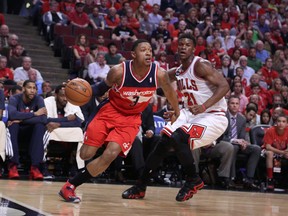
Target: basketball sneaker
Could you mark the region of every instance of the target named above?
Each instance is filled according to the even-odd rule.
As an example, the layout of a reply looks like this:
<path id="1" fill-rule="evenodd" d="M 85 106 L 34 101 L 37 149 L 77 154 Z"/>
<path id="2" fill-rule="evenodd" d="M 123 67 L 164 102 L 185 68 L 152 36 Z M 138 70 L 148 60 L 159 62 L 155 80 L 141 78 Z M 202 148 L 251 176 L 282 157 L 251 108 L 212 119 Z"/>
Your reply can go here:
<path id="1" fill-rule="evenodd" d="M 146 187 L 142 188 L 138 187 L 140 186 L 135 185 L 133 186 L 122 193 L 122 198 L 125 199 L 140 199 L 144 198 L 146 190 Z"/>
<path id="2" fill-rule="evenodd" d="M 197 190 L 199 190 L 203 188 L 204 187 L 204 183 L 200 177 L 199 177 L 192 181 L 186 181 L 182 188 L 179 191 L 176 197 L 176 200 L 180 202 L 188 200 L 193 197 L 193 195 L 197 193 Z"/>
<path id="3" fill-rule="evenodd" d="M 39 169 L 37 169 L 39 168 L 35 166 L 31 166 L 30 171 L 30 179 L 35 180 L 43 180 L 43 176 Z"/>
<path id="4" fill-rule="evenodd" d="M 78 203 L 82 200 L 80 198 L 76 196 L 75 191 L 76 187 L 69 182 L 67 181 L 61 189 L 59 193 L 58 194 L 67 202 Z"/>
<path id="5" fill-rule="evenodd" d="M 8 174 L 8 178 L 11 179 L 19 178 L 19 174 L 18 172 L 17 165 L 12 163 L 11 164 L 10 163 L 8 167 L 9 171 Z"/>

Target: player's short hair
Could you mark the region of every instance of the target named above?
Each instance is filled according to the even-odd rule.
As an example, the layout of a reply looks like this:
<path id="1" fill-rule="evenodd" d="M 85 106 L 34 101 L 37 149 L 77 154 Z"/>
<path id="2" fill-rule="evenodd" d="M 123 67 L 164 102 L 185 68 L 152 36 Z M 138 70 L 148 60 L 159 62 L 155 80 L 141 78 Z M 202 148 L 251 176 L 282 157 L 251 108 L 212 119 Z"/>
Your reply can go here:
<path id="1" fill-rule="evenodd" d="M 62 84 L 60 85 L 58 85 L 55 89 L 55 94 L 58 94 L 61 89 L 65 88 L 66 87 Z"/>
<path id="2" fill-rule="evenodd" d="M 26 85 L 30 83 L 34 83 L 36 85 L 35 81 L 29 80 L 25 80 L 23 84 L 23 87 L 27 86 Z"/>
<path id="3" fill-rule="evenodd" d="M 190 32 L 183 32 L 185 33 L 181 33 L 178 38 L 178 41 L 184 38 L 185 38 L 189 39 L 193 41 L 193 45 L 196 46 L 196 40 L 192 33 Z"/>
<path id="4" fill-rule="evenodd" d="M 135 50 L 140 43 L 149 43 L 150 44 L 147 40 L 143 39 L 139 39 L 137 40 L 133 43 L 132 50 L 130 51 L 135 51 Z"/>

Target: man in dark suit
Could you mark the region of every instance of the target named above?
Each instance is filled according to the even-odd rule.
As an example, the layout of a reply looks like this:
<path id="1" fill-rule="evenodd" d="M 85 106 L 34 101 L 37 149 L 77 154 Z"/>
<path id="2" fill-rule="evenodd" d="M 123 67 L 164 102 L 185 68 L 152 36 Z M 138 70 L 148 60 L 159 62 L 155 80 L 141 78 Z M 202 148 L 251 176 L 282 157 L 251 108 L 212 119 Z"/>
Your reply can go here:
<path id="1" fill-rule="evenodd" d="M 236 162 L 238 154 L 243 154 L 248 156 L 247 167 L 246 177 L 244 179 L 244 187 L 248 189 L 257 189 L 257 186 L 255 185 L 253 180 L 255 172 L 260 156 L 261 152 L 261 148 L 257 145 L 250 144 L 245 140 L 245 136 L 246 132 L 245 129 L 246 119 L 239 111 L 240 99 L 236 96 L 231 96 L 228 101 L 228 110 L 226 114 L 229 122 L 227 129 L 224 134 L 220 142 L 224 141 L 225 142 L 229 142 L 233 145 L 234 149 L 234 153 L 231 169 L 231 177 L 232 179 L 236 177 Z"/>

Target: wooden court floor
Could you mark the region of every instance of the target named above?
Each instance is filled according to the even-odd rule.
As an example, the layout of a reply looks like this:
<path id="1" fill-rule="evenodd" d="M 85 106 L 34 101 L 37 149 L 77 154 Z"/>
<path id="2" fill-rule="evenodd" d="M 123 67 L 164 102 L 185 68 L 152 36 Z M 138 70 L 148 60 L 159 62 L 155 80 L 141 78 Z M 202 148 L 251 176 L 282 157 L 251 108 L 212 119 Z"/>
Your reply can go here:
<path id="1" fill-rule="evenodd" d="M 130 186 L 124 185 L 98 184 L 88 183 L 80 186 L 77 190 L 77 194 L 82 198 L 81 204 L 74 204 L 63 202 L 57 194 L 64 182 L 31 181 L 9 180 L 0 180 L 0 195 L 1 199 L 0 210 L 0 216 L 6 215 L 11 216 L 26 215 L 30 216 L 37 215 L 86 216 L 94 215 L 137 216 L 198 216 L 210 215 L 217 216 L 244 216 L 248 215 L 263 216 L 288 216 L 288 194 L 240 192 L 204 189 L 200 191 L 189 201 L 179 203 L 174 200 L 179 188 L 165 187 L 149 187 L 144 200 L 125 200 L 121 198 L 121 193 Z"/>

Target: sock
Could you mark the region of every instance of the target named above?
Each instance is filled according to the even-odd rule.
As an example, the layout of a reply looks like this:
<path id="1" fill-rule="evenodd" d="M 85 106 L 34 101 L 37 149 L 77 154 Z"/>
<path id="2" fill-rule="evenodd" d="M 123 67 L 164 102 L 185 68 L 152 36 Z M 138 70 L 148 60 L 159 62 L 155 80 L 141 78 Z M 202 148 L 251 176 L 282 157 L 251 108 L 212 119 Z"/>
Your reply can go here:
<path id="1" fill-rule="evenodd" d="M 82 184 L 86 182 L 93 177 L 89 172 L 85 166 L 85 169 L 79 173 L 74 177 L 73 178 L 68 180 L 68 181 L 76 187 L 77 187 Z"/>
<path id="2" fill-rule="evenodd" d="M 273 168 L 268 168 L 266 169 L 267 175 L 267 177 L 270 179 L 274 178 L 273 177 Z"/>

